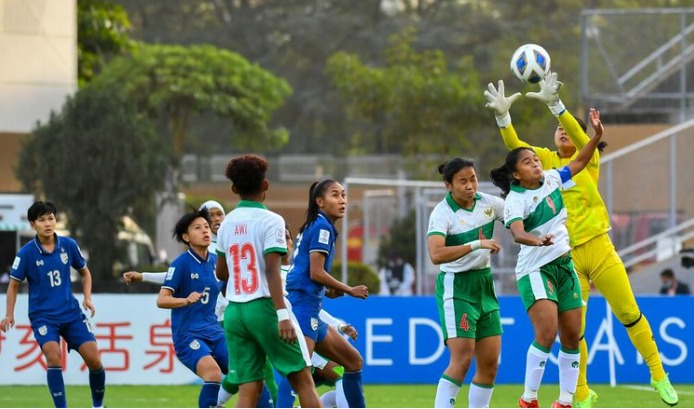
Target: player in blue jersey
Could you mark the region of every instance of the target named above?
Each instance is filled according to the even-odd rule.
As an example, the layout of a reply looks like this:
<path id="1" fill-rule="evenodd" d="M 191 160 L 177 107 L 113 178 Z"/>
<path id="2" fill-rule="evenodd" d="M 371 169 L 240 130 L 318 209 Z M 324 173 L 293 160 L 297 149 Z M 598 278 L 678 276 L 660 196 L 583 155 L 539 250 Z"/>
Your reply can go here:
<path id="1" fill-rule="evenodd" d="M 322 301 L 325 296 L 333 298 L 347 294 L 356 298 L 366 299 L 369 294 L 367 287 L 362 285 L 351 287 L 332 277 L 329 273 L 335 253 L 335 246 L 338 233 L 333 223 L 344 217 L 346 206 L 346 194 L 344 188 L 336 181 L 328 179 L 312 185 L 309 192 L 309 202 L 306 221 L 300 230 L 293 257 L 293 263 L 287 275 L 286 289 L 288 293 L 288 298 L 306 339 L 307 345 L 311 354 L 315 351 L 344 367 L 343 388 L 350 407 L 365 407 L 361 378 L 363 360 L 358 351 L 333 328 L 318 317 L 322 307 Z"/>
<path id="2" fill-rule="evenodd" d="M 199 396 L 199 407 L 215 407 L 222 379 L 222 374 L 227 372 L 228 364 L 228 356 L 223 329 L 219 326 L 215 313 L 215 306 L 221 287 L 215 276 L 216 255 L 207 252 L 211 241 L 210 219 L 207 208 L 186 214 L 176 223 L 174 235 L 178 241 L 189 246 L 188 250 L 175 259 L 170 267 L 157 299 L 157 307 L 171 309 L 172 337 L 177 357 L 184 365 L 203 379 L 204 383 Z"/>
<path id="3" fill-rule="evenodd" d="M 91 275 L 84 258 L 76 242 L 71 238 L 59 236 L 55 233 L 57 209 L 53 202 L 34 202 L 28 210 L 27 216 L 32 227 L 36 232 L 36 237 L 21 249 L 14 261 L 10 275 L 12 279 L 8 287 L 6 315 L 0 325 L 5 332 L 15 325 L 14 309 L 18 292 L 23 281 L 27 280 L 29 288 L 29 317 L 34 335 L 45 357 L 47 365 L 47 380 L 49 389 L 56 407 L 67 407 L 65 389 L 62 375 L 61 360 L 60 337 L 66 340 L 69 349 L 78 351 L 90 371 L 89 380 L 94 407 L 102 407 L 105 390 L 105 375 L 94 335 L 87 318 L 82 312 L 79 304 L 72 292 L 70 276 L 71 267 L 75 269 L 82 275 L 84 300 L 81 306 L 90 310 L 92 318 L 96 312 L 91 300 Z"/>

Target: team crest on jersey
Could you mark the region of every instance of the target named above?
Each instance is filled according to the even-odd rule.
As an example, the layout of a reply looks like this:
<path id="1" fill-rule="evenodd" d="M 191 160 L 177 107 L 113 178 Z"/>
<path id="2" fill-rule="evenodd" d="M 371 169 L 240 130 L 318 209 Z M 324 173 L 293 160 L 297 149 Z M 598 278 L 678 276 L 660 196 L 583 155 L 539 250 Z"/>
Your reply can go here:
<path id="1" fill-rule="evenodd" d="M 16 270 L 18 268 L 21 261 L 21 258 L 19 257 L 15 257 L 14 261 L 11 268 Z"/>
<path id="2" fill-rule="evenodd" d="M 68 264 L 68 254 L 66 252 L 62 252 L 60 256 L 63 264 Z"/>
<path id="3" fill-rule="evenodd" d="M 196 350 L 200 349 L 201 346 L 198 340 L 193 340 L 189 345 L 190 348 L 194 350 Z"/>
<path id="4" fill-rule="evenodd" d="M 45 336 L 47 333 L 47 328 L 44 324 L 43 326 L 39 327 L 38 331 L 41 336 Z"/>
<path id="5" fill-rule="evenodd" d="M 460 222 L 460 226 L 464 226 L 466 224 L 465 220 L 461 219 Z"/>
<path id="6" fill-rule="evenodd" d="M 493 208 L 489 207 L 484 210 L 484 212 L 485 216 L 489 219 L 493 219 L 494 215 L 494 213 Z"/>
<path id="7" fill-rule="evenodd" d="M 318 328 L 318 319 L 312 317 L 311 320 L 311 327 L 313 331 L 316 331 Z"/>

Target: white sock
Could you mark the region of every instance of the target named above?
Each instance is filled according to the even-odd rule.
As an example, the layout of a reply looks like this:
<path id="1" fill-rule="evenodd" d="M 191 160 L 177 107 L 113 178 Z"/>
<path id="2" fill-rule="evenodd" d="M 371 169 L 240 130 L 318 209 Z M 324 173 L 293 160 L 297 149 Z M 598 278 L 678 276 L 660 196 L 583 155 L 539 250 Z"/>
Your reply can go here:
<path id="1" fill-rule="evenodd" d="M 334 390 L 330 390 L 322 395 L 320 398 L 321 406 L 325 408 L 337 408 L 336 393 Z"/>
<path id="2" fill-rule="evenodd" d="M 461 384 L 445 375 L 443 375 L 440 379 L 438 384 L 434 408 L 452 408 L 455 406 L 455 402 L 458 393 L 461 387 Z"/>
<path id="3" fill-rule="evenodd" d="M 537 399 L 537 395 L 549 356 L 549 351 L 538 344 L 534 340 L 528 350 L 526 363 L 525 384 L 525 390 L 522 398 L 527 402 Z"/>
<path id="4" fill-rule="evenodd" d="M 562 348 L 559 353 L 558 357 L 559 363 L 559 375 L 560 391 L 559 402 L 565 405 L 571 404 L 576 388 L 577 382 L 579 375 L 579 368 L 580 354 L 579 350 L 566 350 Z"/>
<path id="5" fill-rule="evenodd" d="M 336 403 L 338 408 L 349 408 L 349 405 L 346 398 L 343 387 L 342 379 L 341 379 L 336 382 L 335 386 L 336 396 Z"/>
<path id="6" fill-rule="evenodd" d="M 489 408 L 490 402 L 493 392 L 493 385 L 483 385 L 479 384 L 471 383 L 469 391 L 469 408 Z"/>
<path id="7" fill-rule="evenodd" d="M 217 407 L 222 407 L 230 400 L 233 395 L 225 391 L 223 387 L 220 387 L 218 394 Z"/>

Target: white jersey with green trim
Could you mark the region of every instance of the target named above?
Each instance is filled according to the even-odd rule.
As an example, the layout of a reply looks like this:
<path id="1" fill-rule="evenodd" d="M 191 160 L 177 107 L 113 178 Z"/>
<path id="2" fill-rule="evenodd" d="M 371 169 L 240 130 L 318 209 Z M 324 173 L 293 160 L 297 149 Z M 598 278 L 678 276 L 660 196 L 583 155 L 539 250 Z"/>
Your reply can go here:
<path id="1" fill-rule="evenodd" d="M 503 222 L 504 202 L 501 198 L 483 193 L 477 192 L 472 209 L 464 209 L 453 199 L 450 193 L 435 207 L 430 216 L 427 236 L 438 235 L 445 237 L 445 246 L 458 246 L 477 240 L 493 239 L 494 221 Z M 490 250 L 480 249 L 469 253 L 455 261 L 440 264 L 440 268 L 442 272 L 458 273 L 490 267 Z"/>
<path id="2" fill-rule="evenodd" d="M 507 229 L 514 222 L 519 220 L 523 221 L 525 231 L 536 237 L 542 237 L 549 234 L 554 234 L 553 245 L 549 246 L 529 246 L 521 244 L 516 269 L 516 278 L 518 279 L 537 270 L 571 250 L 568 231 L 566 227 L 567 215 L 561 192 L 562 181 L 559 173 L 555 168 L 544 172 L 544 179 L 538 189 L 526 189 L 515 184 L 511 184 L 511 190 L 506 199 L 504 218 Z"/>
<path id="3" fill-rule="evenodd" d="M 270 298 L 271 296 L 267 282 L 265 259 L 266 254 L 274 252 L 284 255 L 287 251 L 285 236 L 285 224 L 283 218 L 277 214 L 268 210 L 262 203 L 242 200 L 238 204 L 237 208 L 226 216 L 218 231 L 217 244 L 217 255 L 225 257 L 229 273 L 229 277 L 227 282 L 226 297 L 230 302 L 243 303 L 260 298 Z"/>

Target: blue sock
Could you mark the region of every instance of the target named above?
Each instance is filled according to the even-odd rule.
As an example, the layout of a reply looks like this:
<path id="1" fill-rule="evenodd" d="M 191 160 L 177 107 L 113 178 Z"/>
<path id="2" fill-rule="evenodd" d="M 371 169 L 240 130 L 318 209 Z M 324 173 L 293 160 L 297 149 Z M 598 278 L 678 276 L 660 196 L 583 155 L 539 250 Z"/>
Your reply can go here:
<path id="1" fill-rule="evenodd" d="M 295 401 L 295 397 L 293 393 L 293 390 L 287 378 L 285 377 L 281 377 L 278 383 L 278 389 L 276 407 L 279 408 L 292 408 Z"/>
<path id="2" fill-rule="evenodd" d="M 56 408 L 67 408 L 65 389 L 62 373 L 62 367 L 47 367 L 47 379 L 49 390 L 51 394 Z"/>
<path id="3" fill-rule="evenodd" d="M 274 408 L 274 406 L 271 394 L 267 386 L 265 384 L 259 398 L 256 408 Z"/>
<path id="4" fill-rule="evenodd" d="M 98 370 L 94 371 L 90 370 L 89 377 L 89 382 L 91 390 L 93 403 L 93 407 L 96 408 L 103 407 L 103 403 L 105 392 L 105 371 L 103 367 Z"/>
<path id="5" fill-rule="evenodd" d="M 217 399 L 219 391 L 221 384 L 218 382 L 204 382 L 199 397 L 199 408 L 213 408 L 217 406 Z"/>
<path id="6" fill-rule="evenodd" d="M 365 408 L 365 400 L 363 392 L 361 371 L 356 372 L 345 372 L 343 376 L 343 389 L 350 408 Z"/>

